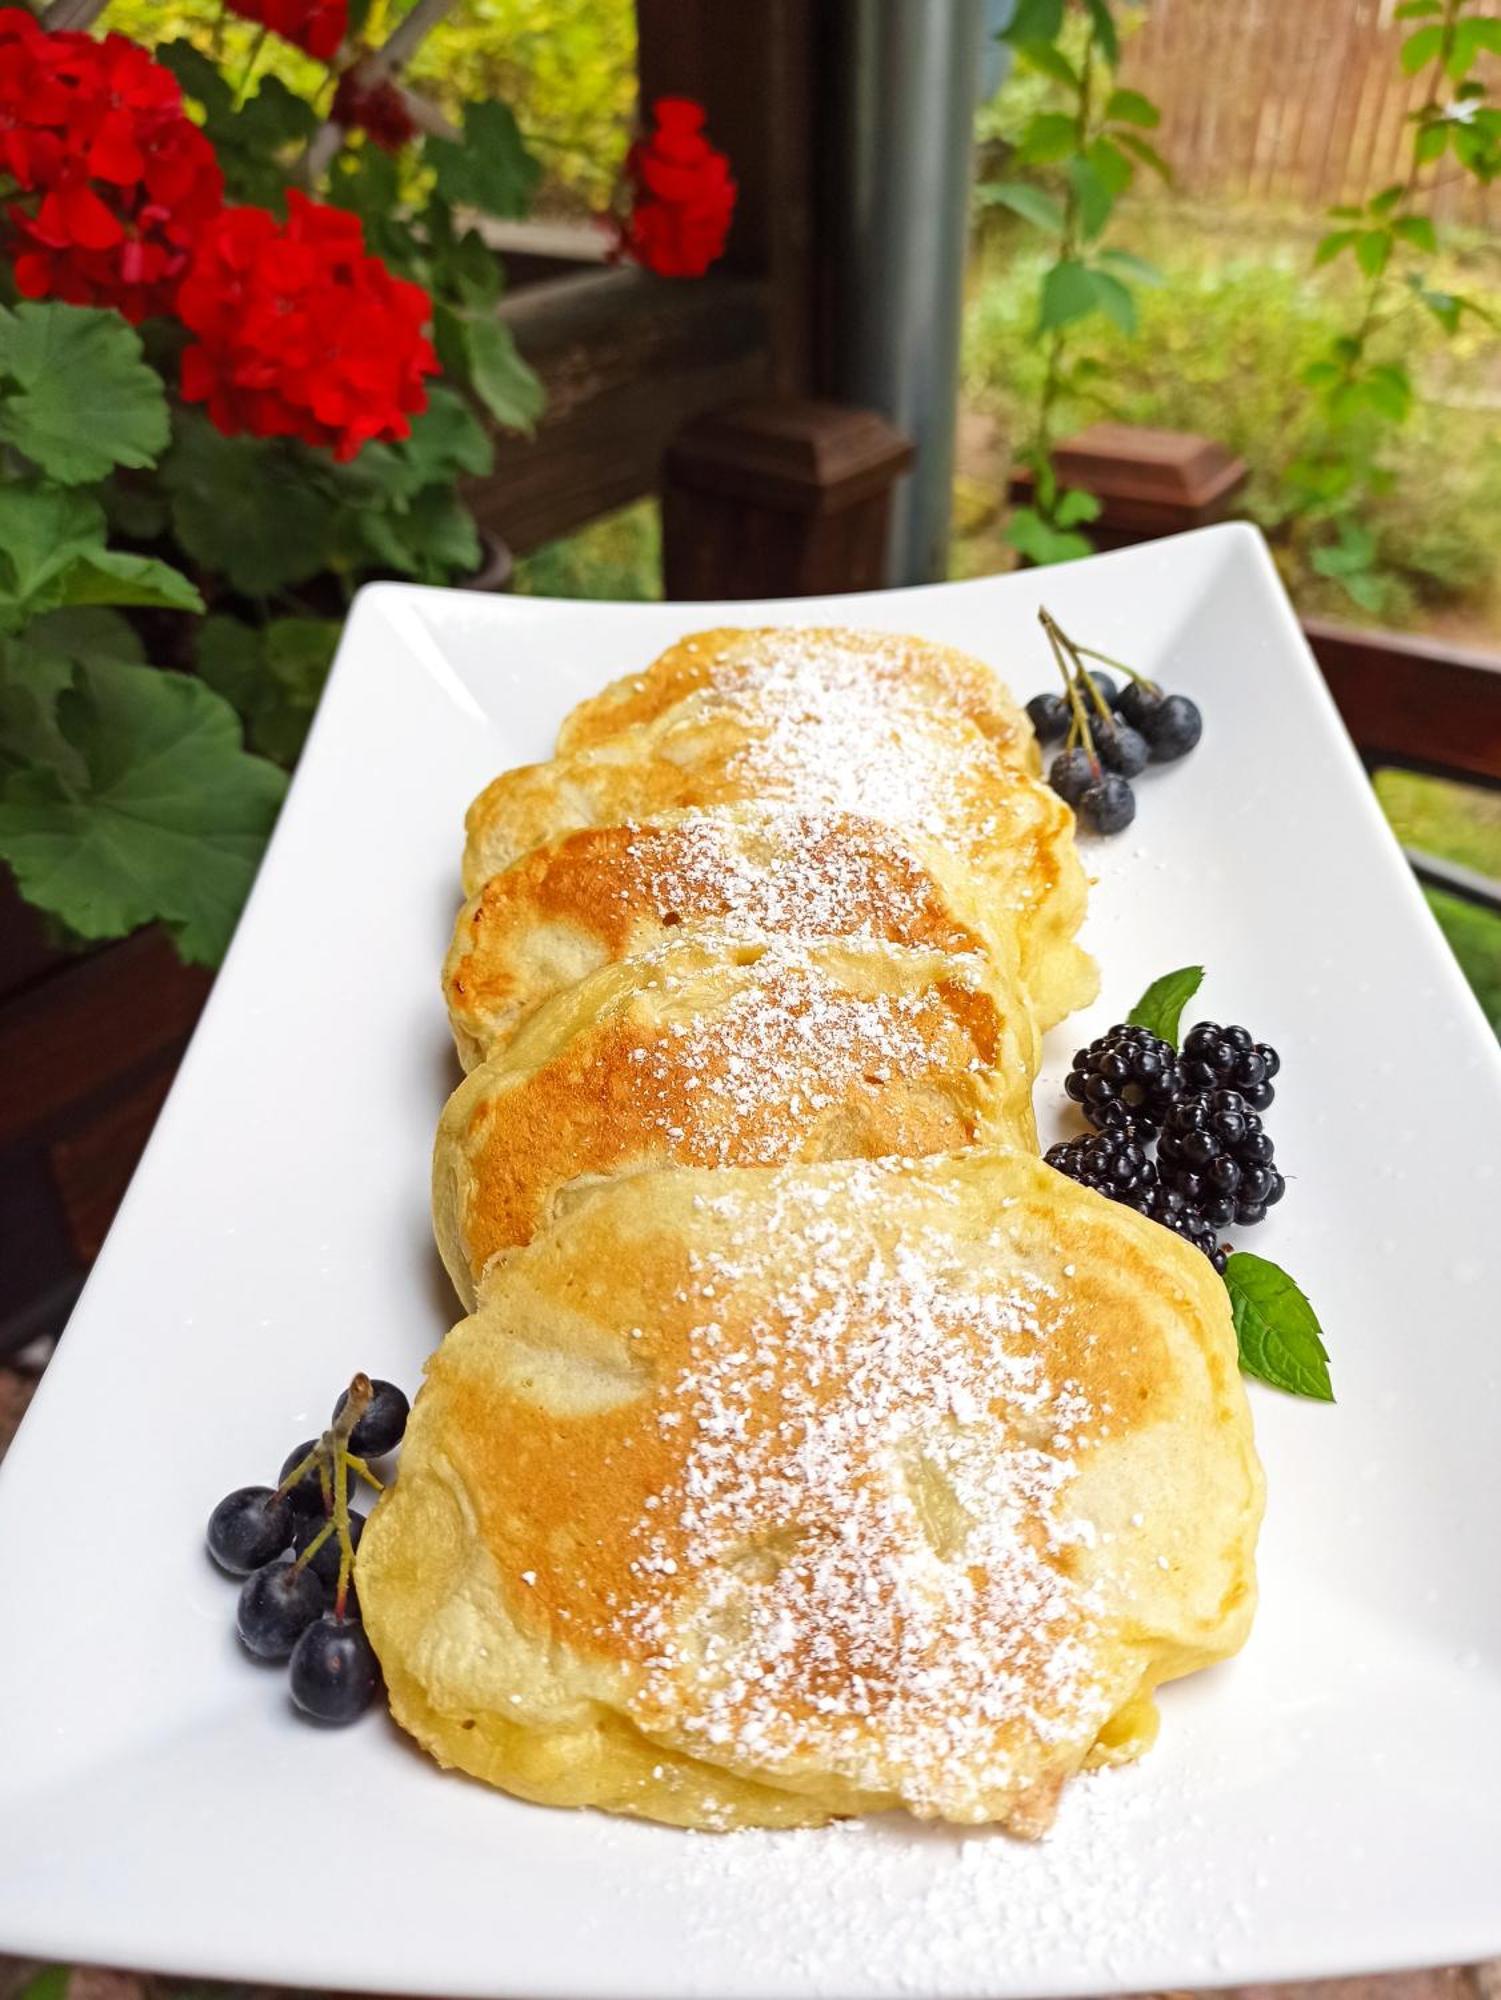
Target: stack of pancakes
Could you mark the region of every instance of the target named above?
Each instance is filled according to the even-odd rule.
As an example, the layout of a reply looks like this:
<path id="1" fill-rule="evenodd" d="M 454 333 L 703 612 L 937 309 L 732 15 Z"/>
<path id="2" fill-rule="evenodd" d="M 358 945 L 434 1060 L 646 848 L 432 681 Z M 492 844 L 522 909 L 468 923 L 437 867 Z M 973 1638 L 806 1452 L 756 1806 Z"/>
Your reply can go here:
<path id="1" fill-rule="evenodd" d="M 1155 1685 L 1236 1650 L 1250 1626 L 1261 1489 L 1224 1287 L 1205 1258 L 1165 1230 L 1057 1175 L 1038 1159 L 1030 1099 L 1041 1031 L 1093 995 L 1094 968 L 1075 941 L 1086 897 L 1068 809 L 1041 783 L 1031 728 L 984 665 L 917 640 L 836 630 L 701 633 L 571 712 L 551 762 L 502 774 L 469 809 L 462 909 L 443 980 L 465 1079 L 442 1114 L 434 1162 L 434 1217 L 443 1258 L 470 1313 L 431 1360 L 393 1487 L 376 1508 L 359 1551 L 359 1596 L 398 1720 L 443 1762 L 542 1803 L 595 1806 L 693 1827 L 798 1826 L 880 1808 L 1042 1831 L 1069 1775 L 1150 1741 Z"/>

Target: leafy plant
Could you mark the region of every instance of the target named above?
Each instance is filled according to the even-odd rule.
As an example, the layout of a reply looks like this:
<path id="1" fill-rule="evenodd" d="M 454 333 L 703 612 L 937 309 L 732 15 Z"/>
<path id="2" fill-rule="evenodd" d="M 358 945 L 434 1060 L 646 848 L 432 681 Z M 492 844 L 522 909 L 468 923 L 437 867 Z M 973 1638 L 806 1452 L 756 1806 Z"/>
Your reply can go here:
<path id="1" fill-rule="evenodd" d="M 1064 108 L 1038 108 L 1025 123 L 1015 149 L 1015 164 L 1040 170 L 1041 178 L 988 181 L 978 189 L 981 202 L 1008 208 L 1049 240 L 1050 254 L 1039 288 L 1034 332 L 1043 341 L 1045 367 L 1029 437 L 1020 456 L 1033 475 L 1032 503 L 1013 511 L 1007 537 L 1026 559 L 1042 565 L 1088 553 L 1092 545 L 1082 530 L 1100 512 L 1098 500 L 1080 489 L 1061 489 L 1053 465 L 1056 423 L 1062 400 L 1085 391 L 1101 373 L 1097 357 L 1077 352 L 1078 331 L 1100 317 L 1129 334 L 1137 323 L 1135 284 L 1156 282 L 1157 274 L 1144 260 L 1104 241 L 1117 204 L 1142 165 L 1165 178 L 1169 169 L 1146 135 L 1159 123 L 1159 112 L 1144 95 L 1113 82 L 1121 50 L 1111 0 L 1020 0 L 1004 36 L 1024 69 L 1051 82 Z M 1063 47 L 1066 28 L 1081 20 L 1082 38 L 1076 58 Z"/>
<path id="2" fill-rule="evenodd" d="M 27 898 L 83 939 L 115 935 L 156 919 L 168 924 L 185 958 L 213 963 L 224 948 L 284 791 L 285 777 L 275 765 L 245 752 L 235 709 L 201 681 L 146 665 L 138 634 L 115 607 L 200 611 L 200 592 L 178 567 L 111 547 L 98 487 L 114 469 L 152 466 L 169 441 L 168 407 L 161 381 L 144 360 L 139 336 L 115 313 L 49 302 L 0 311 L 0 433 L 8 444 L 0 495 L 0 846 Z M 88 397 L 70 402 L 68 367 L 86 355 Z"/>
<path id="3" fill-rule="evenodd" d="M 1297 507 L 1317 530 L 1311 562 L 1364 609 L 1380 613 L 1388 608 L 1370 515 L 1373 502 L 1391 490 L 1391 470 L 1384 460 L 1385 439 L 1409 419 L 1416 395 L 1403 350 L 1404 321 L 1420 309 L 1451 337 L 1468 316 L 1490 317 L 1480 302 L 1434 281 L 1431 268 L 1440 248 L 1435 224 L 1419 207 L 1423 169 L 1451 154 L 1461 172 L 1488 183 L 1501 169 L 1501 110 L 1489 102 L 1486 84 L 1472 72 L 1483 53 L 1501 53 L 1501 21 L 1479 13 L 1479 0 L 1403 0 L 1396 17 L 1421 22 L 1403 41 L 1399 59 L 1405 75 L 1424 77 L 1423 101 L 1412 114 L 1408 173 L 1360 205 L 1342 205 L 1329 211 L 1335 226 L 1321 238 L 1314 256 L 1318 267 L 1349 258 L 1360 272 L 1364 284 L 1357 316 L 1303 372 L 1333 432 L 1328 449 L 1299 460 L 1292 470 Z"/>

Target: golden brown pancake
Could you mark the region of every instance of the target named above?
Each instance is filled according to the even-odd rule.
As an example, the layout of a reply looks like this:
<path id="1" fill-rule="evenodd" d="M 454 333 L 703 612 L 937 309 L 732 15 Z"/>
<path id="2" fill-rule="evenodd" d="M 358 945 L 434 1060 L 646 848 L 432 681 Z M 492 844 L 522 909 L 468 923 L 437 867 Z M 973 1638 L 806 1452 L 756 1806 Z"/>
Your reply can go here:
<path id="1" fill-rule="evenodd" d="M 1003 759 L 1033 771 L 1041 767 L 1031 723 L 991 668 L 968 654 L 908 635 L 839 628 L 718 628 L 689 636 L 670 647 L 640 673 L 623 677 L 574 707 L 561 725 L 557 746 L 560 754 L 595 747 L 633 725 L 655 720 L 688 695 L 704 692 L 718 708 L 747 720 L 802 699 L 810 673 L 823 691 L 861 704 L 899 710 L 940 705 L 958 710 L 986 736 Z"/>
<path id="2" fill-rule="evenodd" d="M 701 1827 L 796 1824 L 899 1805 L 918 1815 L 1041 1831 L 1070 1775 L 1141 1742 L 1156 1685 L 1237 1650 L 1250 1626 L 1262 1492 L 1225 1289 L 1204 1257 L 1162 1228 L 1069 1182 L 1033 1157 L 980 1150 L 937 1160 L 647 1173 L 582 1192 L 550 1229 L 493 1267 L 481 1311 L 453 1331 L 428 1366 L 394 1484 L 373 1512 L 358 1555 L 359 1594 L 397 1719 L 440 1760 L 526 1798 Z"/>
<path id="3" fill-rule="evenodd" d="M 1007 958 L 999 941 L 989 935 L 965 884 L 933 854 L 921 859 L 893 828 L 848 814 L 747 805 L 664 814 L 650 820 L 579 829 L 546 842 L 488 881 L 460 912 L 442 980 L 455 1040 L 466 1069 L 501 1049 L 534 1007 L 600 967 L 642 954 L 704 924 L 744 937 L 847 938 Z"/>
<path id="4" fill-rule="evenodd" d="M 938 854 L 971 880 L 976 904 L 995 933 L 1015 940 L 1022 978 L 1040 1029 L 1092 998 L 1097 983 L 1094 965 L 1073 940 L 1084 914 L 1086 889 L 1069 807 L 1030 773 L 1000 759 L 988 739 L 960 712 L 936 704 L 902 713 L 820 683 L 810 667 L 801 699 L 746 719 L 719 706 L 701 689 L 651 721 L 633 725 L 594 748 L 503 773 L 469 807 L 463 885 L 470 896 L 527 852 L 573 829 L 618 823 L 671 810 L 756 801 L 847 812 L 877 820 Z"/>
<path id="5" fill-rule="evenodd" d="M 434 1151 L 433 1204 L 438 1246 L 462 1299 L 470 1305 L 490 1261 L 543 1228 L 571 1183 L 676 1163 L 709 1167 L 946 1151 L 984 1138 L 1035 1146 L 1030 1096 L 1034 1051 L 1029 1017 L 984 959 L 877 944 L 752 942 L 700 933 L 656 952 L 600 971 L 539 1008 L 506 1051 L 473 1071 L 445 1107 Z"/>

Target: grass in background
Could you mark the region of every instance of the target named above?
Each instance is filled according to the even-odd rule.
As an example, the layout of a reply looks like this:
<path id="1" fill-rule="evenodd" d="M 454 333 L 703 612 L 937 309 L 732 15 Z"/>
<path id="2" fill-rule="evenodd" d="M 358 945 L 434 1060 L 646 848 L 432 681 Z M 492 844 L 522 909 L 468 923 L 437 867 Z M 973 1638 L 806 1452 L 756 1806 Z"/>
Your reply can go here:
<path id="1" fill-rule="evenodd" d="M 513 589 L 521 595 L 562 598 L 588 598 L 621 601 L 660 599 L 660 512 L 655 500 L 643 500 L 517 560 Z"/>
<path id="2" fill-rule="evenodd" d="M 1246 458 L 1251 476 L 1242 507 L 1268 533 L 1294 600 L 1304 611 L 1361 619 L 1346 594 L 1309 567 L 1303 530 L 1293 512 L 1286 474 L 1294 458 L 1319 447 L 1321 421 L 1299 374 L 1349 318 L 1343 279 L 1310 273 L 1311 241 L 1291 223 L 1260 211 L 1195 213 L 1140 202 L 1132 211 L 1131 245 L 1163 270 L 1165 283 L 1140 293 L 1141 325 L 1133 338 L 1102 323 L 1090 346 L 1107 367 L 1098 401 L 1073 413 L 1079 425 L 1101 417 L 1210 435 Z M 1475 632 L 1501 626 L 1496 525 L 1501 516 L 1501 343 L 1483 326 L 1447 342 L 1414 311 L 1407 354 L 1423 398 L 1408 424 L 1392 434 L 1388 457 L 1397 477 L 1370 516 L 1394 620 L 1411 624 L 1460 612 Z M 965 398 L 998 420 L 998 485 L 1005 482 L 1004 456 L 1026 426 L 1043 362 L 1032 332 L 1042 258 L 1029 231 L 1004 225 L 987 231 L 975 260 L 965 334 Z M 963 496 L 983 541 L 978 551 L 961 538 L 955 565 L 966 573 L 1003 566 L 999 518 L 972 491 Z M 1456 284 L 1501 309 L 1493 252 L 1480 247 L 1451 273 Z"/>
<path id="3" fill-rule="evenodd" d="M 1377 796 L 1393 829 L 1405 844 L 1470 868 L 1501 882 L 1501 794 L 1408 772 L 1383 769 L 1374 777 Z M 1501 1035 L 1501 917 L 1439 890 L 1426 890 L 1427 898 L 1468 980 L 1497 1033 Z"/>

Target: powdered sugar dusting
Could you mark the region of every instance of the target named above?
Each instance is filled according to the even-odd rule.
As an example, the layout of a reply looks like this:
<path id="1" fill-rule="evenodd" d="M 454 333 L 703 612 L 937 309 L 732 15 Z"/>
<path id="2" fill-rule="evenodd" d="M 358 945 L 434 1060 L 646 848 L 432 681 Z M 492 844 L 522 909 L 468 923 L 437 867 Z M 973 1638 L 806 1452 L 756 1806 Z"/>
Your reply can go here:
<path id="1" fill-rule="evenodd" d="M 693 1305 L 702 1312 L 689 1364 L 661 1400 L 660 1419 L 690 1440 L 667 1489 L 627 1534 L 634 1588 L 616 1620 L 648 1669 L 634 1709 L 644 1728 L 671 1726 L 718 1763 L 833 1772 L 859 1792 L 898 1794 L 914 1813 L 975 1820 L 1003 1814 L 1074 1766 L 1110 1709 L 1091 1677 L 1094 1598 L 1069 1572 L 1087 1529 L 1069 1517 L 1065 1494 L 1093 1414 L 1078 1384 L 1050 1377 L 1043 1282 L 989 1285 L 966 1270 L 940 1230 L 908 1227 L 886 1248 L 876 1231 L 849 1224 L 850 1201 L 877 1216 L 892 1194 L 889 1177 L 867 1168 L 842 1178 L 838 1218 L 813 1186 L 799 1184 L 743 1250 L 693 1259 Z M 730 1292 L 738 1310 L 718 1317 Z"/>

